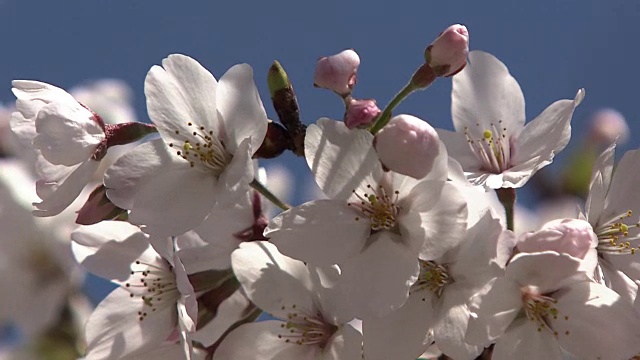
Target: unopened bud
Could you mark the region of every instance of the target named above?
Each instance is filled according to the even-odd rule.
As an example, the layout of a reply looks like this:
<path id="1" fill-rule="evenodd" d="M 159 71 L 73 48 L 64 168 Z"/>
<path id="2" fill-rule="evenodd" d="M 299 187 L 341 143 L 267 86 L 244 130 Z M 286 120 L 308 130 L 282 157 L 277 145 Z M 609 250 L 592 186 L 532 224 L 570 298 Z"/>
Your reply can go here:
<path id="1" fill-rule="evenodd" d="M 380 160 L 385 167 L 392 171 L 419 179 L 425 177 L 432 168 L 435 160 L 439 154 L 439 147 L 440 141 L 435 129 L 426 122 L 414 116 L 403 114 L 392 118 L 389 123 L 376 134 L 375 141 L 375 147 Z"/>
<path id="2" fill-rule="evenodd" d="M 371 99 L 351 99 L 347 105 L 344 121 L 347 127 L 351 129 L 356 128 L 368 127 L 381 112 L 381 111 L 376 104 L 375 100 Z"/>
<path id="3" fill-rule="evenodd" d="M 589 132 L 592 139 L 597 142 L 608 146 L 614 142 L 621 144 L 626 142 L 629 137 L 629 127 L 623 115 L 614 109 L 603 109 L 596 112 L 591 119 Z"/>
<path id="4" fill-rule="evenodd" d="M 304 139 L 306 131 L 306 126 L 300 120 L 299 108 L 296 95 L 286 72 L 282 66 L 278 61 L 274 61 L 268 72 L 267 81 L 273 105 L 280 121 L 287 130 L 287 134 L 293 144 L 289 147 L 297 156 L 304 156 Z"/>
<path id="5" fill-rule="evenodd" d="M 344 97 L 350 94 L 356 82 L 356 74 L 360 63 L 360 59 L 357 53 L 351 49 L 347 49 L 335 55 L 320 58 L 317 63 L 314 75 L 314 86 L 329 89 Z"/>
<path id="6" fill-rule="evenodd" d="M 462 25 L 457 24 L 449 27 L 440 34 L 432 44 L 427 47 L 425 51 L 425 60 L 437 75 L 445 77 L 452 76 L 459 72 L 466 66 L 469 49 L 469 34 L 466 27 Z"/>
<path id="7" fill-rule="evenodd" d="M 587 221 L 575 219 L 557 219 L 544 224 L 541 230 L 522 235 L 517 246 L 519 251 L 530 253 L 548 251 L 553 251 L 570 255 L 579 259 L 584 259 L 592 248 L 594 253 L 598 243 L 598 239 L 591 226 Z"/>

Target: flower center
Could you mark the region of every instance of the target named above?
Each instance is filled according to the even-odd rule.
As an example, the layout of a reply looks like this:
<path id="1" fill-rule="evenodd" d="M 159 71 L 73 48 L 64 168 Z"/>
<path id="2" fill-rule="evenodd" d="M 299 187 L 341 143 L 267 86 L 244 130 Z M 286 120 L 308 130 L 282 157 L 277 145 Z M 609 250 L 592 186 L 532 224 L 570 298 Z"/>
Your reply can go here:
<path id="1" fill-rule="evenodd" d="M 284 333 L 278 334 L 278 339 L 283 339 L 287 343 L 293 343 L 299 345 L 316 345 L 323 349 L 329 340 L 338 329 L 337 326 L 326 322 L 319 311 L 310 312 L 299 309 L 293 304 L 287 314 L 287 319 L 280 325 Z M 281 310 L 287 310 L 284 305 Z"/>
<path id="2" fill-rule="evenodd" d="M 176 302 L 180 295 L 177 288 L 175 276 L 170 265 L 163 260 L 163 265 L 145 263 L 138 260 L 131 264 L 130 280 L 124 284 L 124 288 L 129 291 L 131 298 L 139 298 L 143 304 L 143 309 L 137 313 L 141 322 L 151 313 L 157 311 L 157 309 Z"/>
<path id="3" fill-rule="evenodd" d="M 191 167 L 198 167 L 204 170 L 211 171 L 217 176 L 221 174 L 227 165 L 231 160 L 232 156 L 226 150 L 223 143 L 217 138 L 213 136 L 215 132 L 208 130 L 203 126 L 195 126 L 191 121 L 186 124 L 194 129 L 193 133 L 188 134 L 194 138 L 185 140 L 180 147 L 173 143 L 168 143 L 169 147 L 180 149 L 176 150 L 177 155 L 188 161 Z M 175 130 L 176 135 L 180 135 L 180 130 Z"/>
<path id="4" fill-rule="evenodd" d="M 348 206 L 355 208 L 371 221 L 371 230 L 388 230 L 393 229 L 396 225 L 396 221 L 400 208 L 397 204 L 399 192 L 393 191 L 394 196 L 388 195 L 384 187 L 381 185 L 374 189 L 371 185 L 366 185 L 373 193 L 368 193 L 358 194 L 355 189 L 353 192 L 360 202 L 349 202 Z M 360 218 L 356 216 L 357 222 Z"/>
<path id="5" fill-rule="evenodd" d="M 419 260 L 420 264 L 420 273 L 416 282 L 411 286 L 410 293 L 426 290 L 433 292 L 436 296 L 440 297 L 442 294 L 446 285 L 453 283 L 453 278 L 450 277 L 446 266 L 438 264 L 433 261 L 427 261 Z"/>
<path id="6" fill-rule="evenodd" d="M 559 324 L 552 326 L 551 322 L 559 319 L 559 311 L 555 306 L 557 300 L 549 296 L 538 293 L 540 292 L 534 287 L 530 286 L 526 286 L 521 289 L 524 313 L 528 319 L 536 323 L 538 327 L 537 329 L 539 333 L 545 329 L 551 332 L 554 336 L 558 336 L 559 332 L 557 330 Z M 562 318 L 566 321 L 570 320 L 567 315 Z M 564 331 L 564 335 L 569 335 L 569 330 Z"/>
<path id="7" fill-rule="evenodd" d="M 640 223 L 631 223 L 632 211 L 630 210 L 615 216 L 600 226 L 596 228 L 595 232 L 598 238 L 598 244 L 597 249 L 599 253 L 618 254 L 635 254 L 638 248 L 632 246 L 630 241 L 638 239 L 638 235 L 629 236 L 629 229 L 640 227 Z"/>
<path id="8" fill-rule="evenodd" d="M 502 127 L 502 121 L 500 120 L 497 126 L 491 122 L 491 129 L 483 130 L 481 139 L 474 139 L 470 134 L 468 127 L 465 127 L 465 135 L 470 148 L 475 155 L 482 164 L 481 169 L 493 173 L 499 174 L 506 170 L 510 167 L 511 153 L 511 149 L 506 127 Z M 481 125 L 477 124 L 478 128 Z"/>

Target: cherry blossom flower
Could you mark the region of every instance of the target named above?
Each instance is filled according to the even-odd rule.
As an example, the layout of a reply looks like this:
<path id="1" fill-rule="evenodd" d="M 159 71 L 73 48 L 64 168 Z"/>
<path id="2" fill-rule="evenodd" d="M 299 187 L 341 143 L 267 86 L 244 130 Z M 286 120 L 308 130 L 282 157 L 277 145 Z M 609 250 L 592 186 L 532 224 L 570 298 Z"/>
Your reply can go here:
<path id="1" fill-rule="evenodd" d="M 442 145 L 431 172 L 421 180 L 391 172 L 384 172 L 373 147 L 373 135 L 366 130 L 348 129 L 343 123 L 321 118 L 317 124 L 308 127 L 305 142 L 306 157 L 318 184 L 330 199 L 312 201 L 282 213 L 270 222 L 265 234 L 284 254 L 318 266 L 338 264 L 342 271 L 341 280 L 345 288 L 345 306 L 351 306 L 359 318 L 381 315 L 399 307 L 406 301 L 410 287 L 416 280 L 419 273 L 418 255 L 428 258 L 440 255 L 453 243 L 463 238 L 467 217 L 466 202 L 452 184 L 446 183 L 447 165 L 446 151 Z M 375 282 L 369 281 L 370 276 L 376 278 Z"/>
<path id="2" fill-rule="evenodd" d="M 640 163 L 640 150 L 633 150 L 624 154 L 614 173 L 613 168 L 615 149 L 615 143 L 608 147 L 595 162 L 590 185 L 590 190 L 585 207 L 586 217 L 593 228 L 598 240 L 597 248 L 599 268 L 595 279 L 611 288 L 630 301 L 635 300 L 638 287 L 637 283 L 640 279 L 640 266 L 638 261 L 640 240 L 640 196 L 636 190 L 638 179 L 639 181 L 637 168 Z"/>
<path id="3" fill-rule="evenodd" d="M 579 261 L 569 255 L 548 251 L 539 253 L 521 253 L 516 255 L 506 267 L 505 276 L 495 280 L 490 290 L 478 294 L 473 297 L 469 306 L 472 314 L 466 339 L 470 343 L 486 346 L 496 341 L 492 357 L 496 360 L 507 359 L 563 359 L 563 351 L 582 359 L 627 359 L 640 351 L 640 330 L 637 325 L 640 318 L 631 305 L 610 289 L 591 281 L 584 272 L 578 272 Z"/>
<path id="4" fill-rule="evenodd" d="M 189 282 L 184 266 L 175 254 L 171 259 L 165 259 L 152 249 L 148 241 L 148 237 L 136 227 L 125 222 L 115 221 L 105 221 L 98 224 L 81 227 L 72 234 L 72 248 L 77 260 L 86 268 L 97 275 L 110 280 L 120 286 L 108 295 L 97 307 L 86 324 L 87 359 L 137 359 L 140 355 L 152 350 L 166 341 L 178 342 L 174 334 L 178 333 L 185 347 L 185 356 L 190 357 L 190 345 L 189 334 L 195 331 L 195 317 L 198 312 L 193 288 Z"/>
<path id="5" fill-rule="evenodd" d="M 504 188 L 517 188 L 523 186 L 534 173 L 551 162 L 555 154 L 566 146 L 570 138 L 570 123 L 574 109 L 579 105 L 584 96 L 584 90 L 580 89 L 573 100 L 559 100 L 551 105 L 537 117 L 525 126 L 524 96 L 516 80 L 510 75 L 506 66 L 493 56 L 482 51 L 472 51 L 469 55 L 468 65 L 459 73 L 453 77 L 452 106 L 452 114 L 455 132 L 440 129 L 438 132 L 450 155 L 461 164 L 470 182 L 493 189 Z"/>
<path id="6" fill-rule="evenodd" d="M 232 332 L 222 343 L 215 353 L 213 358 L 227 360 L 256 358 L 285 360 L 310 359 L 334 360 L 361 359 L 362 336 L 354 327 L 346 323 L 351 319 L 343 315 L 336 306 L 339 299 L 334 286 L 337 274 L 335 269 L 322 270 L 308 267 L 302 262 L 283 256 L 274 245 L 267 242 L 243 243 L 232 255 L 233 269 L 247 296 L 259 307 L 279 320 L 269 320 L 243 325 Z"/>
<path id="7" fill-rule="evenodd" d="M 363 327 L 365 358 L 374 360 L 415 358 L 427 349 L 433 339 L 440 351 L 454 359 L 474 359 L 484 350 L 483 346 L 466 344 L 465 339 L 470 313 L 467 307 L 469 298 L 485 288 L 490 282 L 504 273 L 503 269 L 515 244 L 515 239 L 512 232 L 503 230 L 499 221 L 489 211 L 466 233 L 464 241 L 452 245 L 443 255 L 430 259 L 420 259 L 420 274 L 417 281 L 412 285 L 409 298 L 402 308 L 386 316 L 379 318 L 365 319 Z"/>
<path id="8" fill-rule="evenodd" d="M 254 178 L 254 165 L 251 157 L 263 141 L 267 128 L 267 117 L 252 77 L 252 69 L 246 64 L 236 65 L 224 74 L 219 82 L 195 60 L 184 55 L 174 54 L 163 60 L 162 66 L 151 67 L 145 82 L 145 91 L 149 116 L 156 125 L 162 139 L 143 144 L 119 159 L 105 174 L 105 186 L 109 189 L 106 194 L 112 202 L 121 208 L 130 209 L 130 221 L 143 226 L 146 232 L 164 236 L 179 235 L 194 228 L 204 220 L 217 202 L 225 206 L 233 203 L 248 190 L 248 185 Z"/>
<path id="9" fill-rule="evenodd" d="M 59 214 L 76 199 L 100 164 L 95 155 L 98 148 L 106 139 L 104 125 L 96 114 L 84 107 L 65 91 L 52 85 L 35 81 L 14 80 L 12 84 L 14 93 L 17 97 L 16 108 L 11 120 L 11 129 L 22 142 L 32 144 L 37 153 L 36 173 L 40 179 L 36 183 L 37 194 L 43 201 L 34 204 L 36 208 L 33 215 L 42 216 L 51 216 Z"/>

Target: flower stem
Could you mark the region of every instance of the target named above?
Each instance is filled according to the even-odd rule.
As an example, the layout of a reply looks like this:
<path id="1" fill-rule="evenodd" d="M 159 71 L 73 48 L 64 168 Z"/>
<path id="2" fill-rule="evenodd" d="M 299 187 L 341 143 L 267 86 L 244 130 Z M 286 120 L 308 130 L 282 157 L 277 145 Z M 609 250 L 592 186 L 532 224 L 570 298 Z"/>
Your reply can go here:
<path id="1" fill-rule="evenodd" d="M 390 120 L 392 112 L 396 106 L 412 93 L 416 88 L 412 82 L 409 82 L 404 88 L 400 90 L 385 108 L 371 128 L 370 131 L 374 135 L 387 124 Z"/>
<path id="2" fill-rule="evenodd" d="M 503 188 L 495 190 L 499 200 L 505 209 L 505 212 L 508 230 L 514 231 L 514 207 L 516 199 L 516 192 L 515 188 Z"/>
<path id="3" fill-rule="evenodd" d="M 275 195 L 256 179 L 254 179 L 250 184 L 250 186 L 264 196 L 274 204 L 283 210 L 287 210 L 291 208 L 291 206 L 283 202 Z"/>

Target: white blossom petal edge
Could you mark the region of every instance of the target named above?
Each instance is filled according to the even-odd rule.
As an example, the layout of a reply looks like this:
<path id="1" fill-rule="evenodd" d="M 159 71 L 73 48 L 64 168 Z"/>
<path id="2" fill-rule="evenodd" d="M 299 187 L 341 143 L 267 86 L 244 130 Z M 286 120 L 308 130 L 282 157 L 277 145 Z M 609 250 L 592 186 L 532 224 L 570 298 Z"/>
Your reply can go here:
<path id="1" fill-rule="evenodd" d="M 552 104 L 533 120 L 525 126 L 524 98 L 517 81 L 510 75 L 506 66 L 491 54 L 479 51 L 472 51 L 469 55 L 468 65 L 453 78 L 452 103 L 452 114 L 455 132 L 440 129 L 438 133 L 441 139 L 446 145 L 450 155 L 461 164 L 469 181 L 476 185 L 483 185 L 487 188 L 517 188 L 523 186 L 536 171 L 552 162 L 554 155 L 565 147 L 570 139 L 571 131 L 570 123 L 574 110 L 584 98 L 584 89 L 580 89 L 573 100 L 559 100 Z"/>

